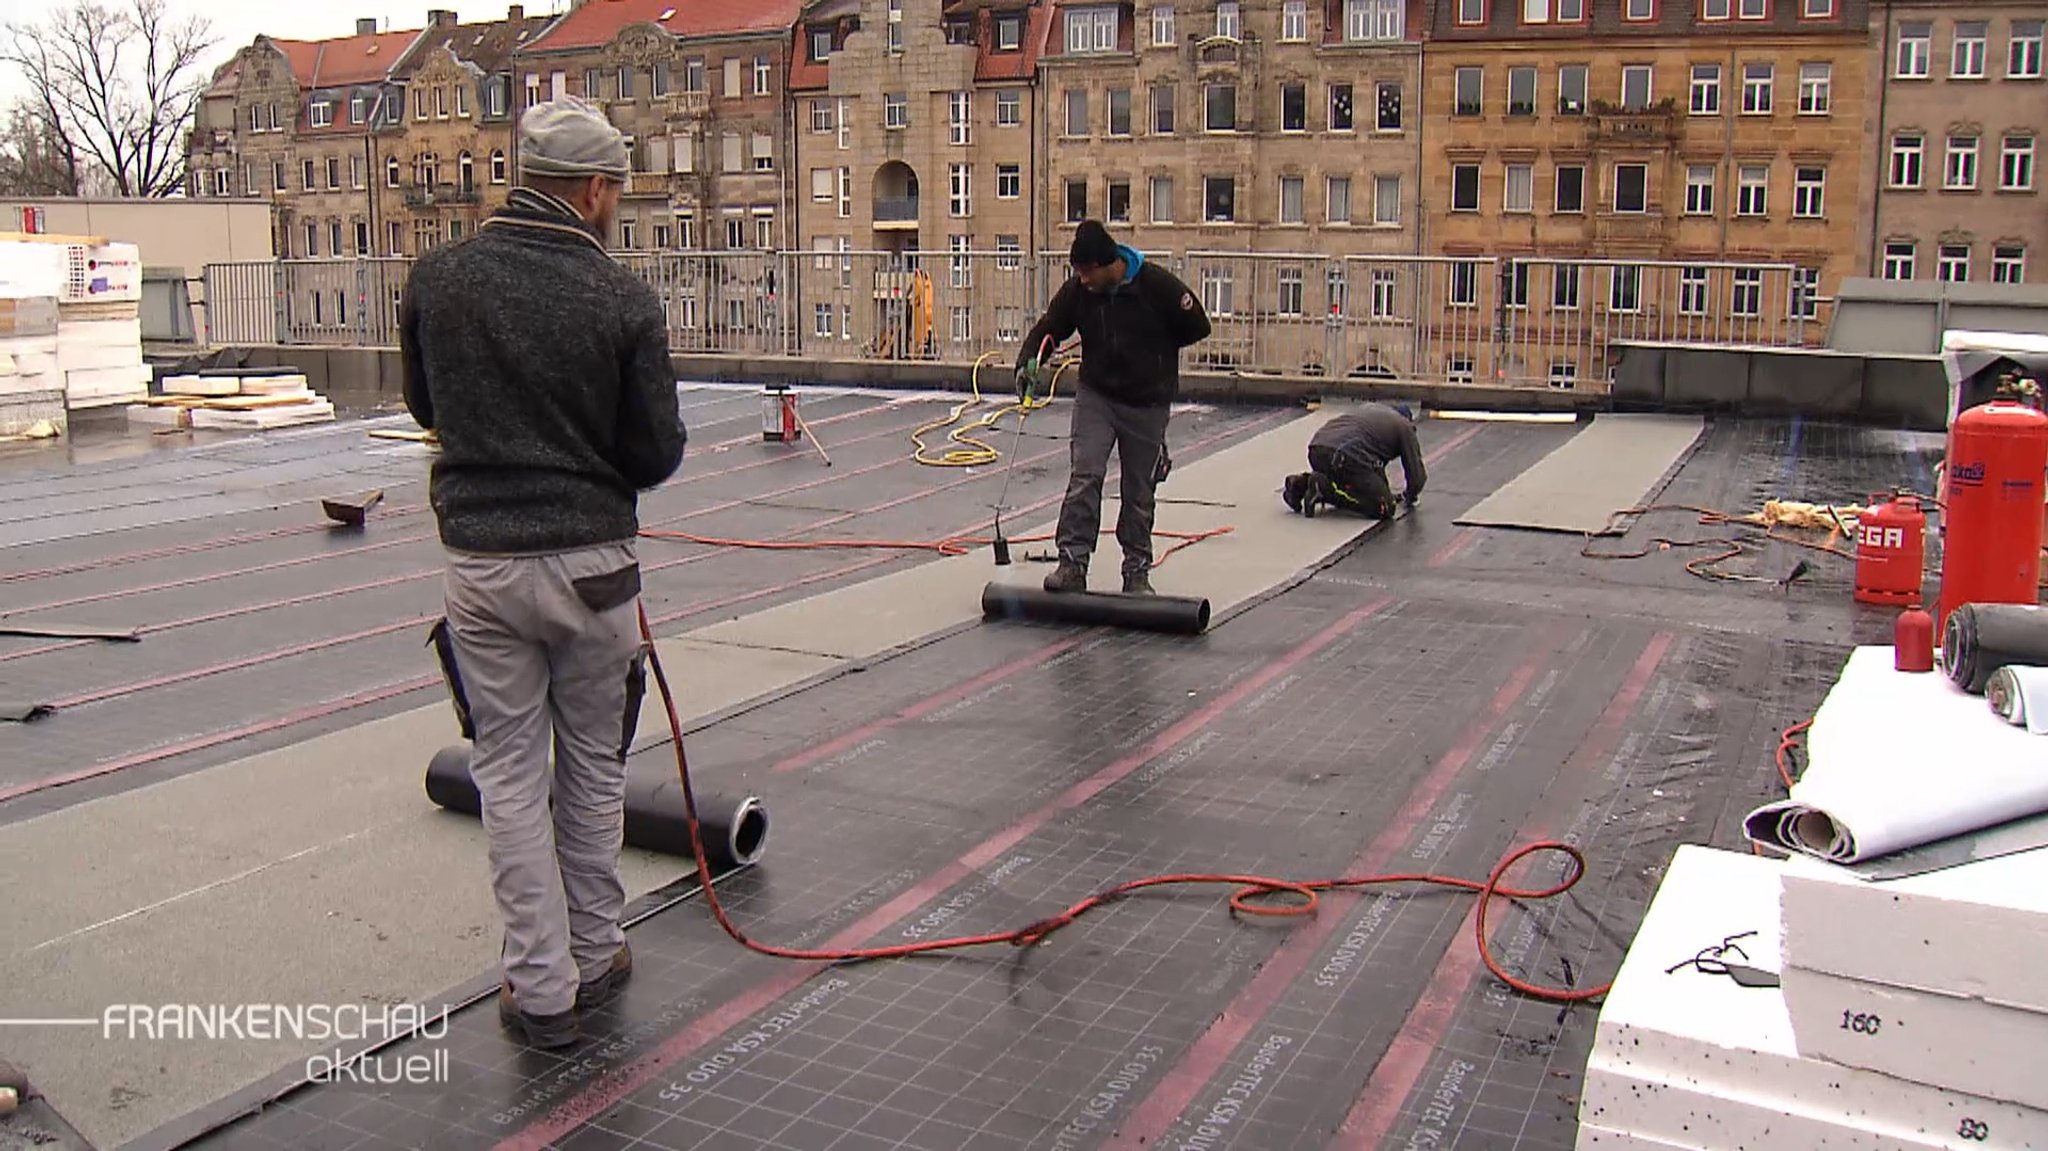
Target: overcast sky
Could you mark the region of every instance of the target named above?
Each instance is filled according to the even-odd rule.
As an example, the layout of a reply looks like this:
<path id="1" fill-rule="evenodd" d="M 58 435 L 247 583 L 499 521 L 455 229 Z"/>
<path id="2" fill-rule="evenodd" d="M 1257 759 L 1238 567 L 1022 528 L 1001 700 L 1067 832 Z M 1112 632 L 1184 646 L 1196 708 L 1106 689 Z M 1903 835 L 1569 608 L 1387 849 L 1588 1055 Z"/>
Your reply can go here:
<path id="1" fill-rule="evenodd" d="M 352 34 L 357 18 L 377 18 L 381 26 L 393 29 L 422 27 L 429 7 L 452 8 L 464 22 L 504 17 L 510 0 L 464 3 L 460 0 L 425 0 L 413 5 L 396 4 L 393 0 L 196 0 L 169 0 L 171 10 L 179 16 L 197 15 L 210 22 L 210 36 L 217 42 L 205 61 L 206 74 L 261 33 L 287 39 L 323 39 Z M 9 22 L 37 23 L 75 0 L 0 0 L 0 10 Z M 17 70 L 0 64 L 0 99 L 10 102 L 24 93 L 24 83 Z M 567 0 L 526 0 L 528 14 L 543 14 L 564 10 Z M 100 0 L 110 6 L 123 6 L 127 0 Z"/>

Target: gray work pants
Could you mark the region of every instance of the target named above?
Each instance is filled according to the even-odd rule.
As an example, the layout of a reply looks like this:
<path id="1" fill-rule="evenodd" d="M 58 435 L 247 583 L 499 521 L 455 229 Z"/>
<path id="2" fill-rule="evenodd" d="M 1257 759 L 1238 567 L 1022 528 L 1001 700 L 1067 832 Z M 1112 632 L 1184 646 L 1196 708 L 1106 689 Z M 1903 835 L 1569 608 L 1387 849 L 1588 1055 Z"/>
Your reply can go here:
<path id="1" fill-rule="evenodd" d="M 1070 480 L 1054 537 L 1060 558 L 1086 565 L 1099 541 L 1102 496 L 1110 451 L 1116 449 L 1120 468 L 1120 507 L 1116 530 L 1125 574 L 1148 572 L 1153 562 L 1152 534 L 1155 517 L 1156 468 L 1165 448 L 1170 406 L 1134 406 L 1114 401 L 1093 390 L 1081 388 L 1074 402 L 1070 439 Z"/>
<path id="2" fill-rule="evenodd" d="M 458 677 L 457 702 L 473 729 L 471 772 L 479 790 L 496 901 L 504 923 L 503 964 L 518 1007 L 532 1014 L 555 1014 L 571 1009 L 580 983 L 604 975 L 624 940 L 620 919 L 625 899 L 618 863 L 623 840 L 624 757 L 635 729 L 644 685 L 643 645 L 638 628 L 639 572 L 634 545 L 628 542 L 557 554 L 509 557 L 449 553 L 445 585 L 447 622 Z"/>

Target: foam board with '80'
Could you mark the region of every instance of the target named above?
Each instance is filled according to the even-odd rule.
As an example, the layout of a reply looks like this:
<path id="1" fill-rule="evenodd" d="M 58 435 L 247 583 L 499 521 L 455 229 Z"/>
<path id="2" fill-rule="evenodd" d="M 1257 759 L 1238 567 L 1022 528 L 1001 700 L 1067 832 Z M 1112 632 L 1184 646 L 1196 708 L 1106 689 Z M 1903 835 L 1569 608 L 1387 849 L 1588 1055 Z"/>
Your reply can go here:
<path id="1" fill-rule="evenodd" d="M 1678 965 L 1739 935 L 1723 960 L 1775 973 L 1780 968 L 1779 903 L 1781 864 L 1773 859 L 1689 845 L 1678 848 L 1602 1009 L 1580 1103 L 1581 1123 L 1706 1151 L 1815 1151 L 1819 1148 L 1899 1149 L 1995 1147 L 2048 1150 L 2048 1113 L 1817 1058 L 1797 1046 L 1785 996 L 1775 987 L 1743 987 L 1727 976 Z"/>
<path id="2" fill-rule="evenodd" d="M 2037 850 L 1989 859 L 1923 875 L 1875 883 L 1831 864 L 1797 855 L 1784 863 L 1782 899 L 1786 963 L 1797 968 L 1873 982 L 1973 998 L 2048 1013 L 2048 983 L 2041 970 L 2048 953 L 2048 850 Z"/>

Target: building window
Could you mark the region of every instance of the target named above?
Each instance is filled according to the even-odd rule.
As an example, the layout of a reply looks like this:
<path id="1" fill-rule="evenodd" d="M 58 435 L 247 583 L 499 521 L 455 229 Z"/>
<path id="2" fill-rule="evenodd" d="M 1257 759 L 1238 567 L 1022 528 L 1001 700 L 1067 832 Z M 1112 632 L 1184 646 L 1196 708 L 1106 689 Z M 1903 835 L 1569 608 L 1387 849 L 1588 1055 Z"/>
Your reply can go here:
<path id="1" fill-rule="evenodd" d="M 1204 178 L 1204 223 L 1229 223 L 1235 221 L 1235 178 L 1210 176 Z"/>
<path id="2" fill-rule="evenodd" d="M 838 98 L 835 103 L 834 121 L 836 128 L 836 148 L 843 151 L 850 148 L 852 124 L 849 107 L 849 101 L 845 98 Z"/>
<path id="3" fill-rule="evenodd" d="M 728 173 L 739 173 L 743 167 L 743 140 L 737 132 L 724 132 L 721 139 L 721 171 Z M 732 245 L 738 247 L 744 244 Z"/>
<path id="4" fill-rule="evenodd" d="M 1828 19 L 1834 16 L 1834 0 L 1803 0 L 1802 9 L 1802 17 L 1808 19 Z"/>
<path id="5" fill-rule="evenodd" d="M 1355 126 L 1352 84 L 1344 83 L 1332 83 L 1328 89 L 1326 125 L 1331 132 L 1348 132 L 1354 130 Z"/>
<path id="6" fill-rule="evenodd" d="M 1988 25 L 1984 22 L 1960 22 L 1955 25 L 1950 72 L 1951 79 L 1983 79 L 1987 71 L 1987 47 Z"/>
<path id="7" fill-rule="evenodd" d="M 830 134 L 834 129 L 835 123 L 833 113 L 833 105 L 829 100 L 815 99 L 810 102 L 810 124 L 812 132 L 818 134 Z"/>
<path id="8" fill-rule="evenodd" d="M 1394 269 L 1374 268 L 1371 273 L 1369 284 L 1369 313 L 1372 318 L 1389 318 L 1397 315 L 1399 281 Z"/>
<path id="9" fill-rule="evenodd" d="M 1476 307 L 1478 296 L 1478 265 L 1470 261 L 1460 261 L 1450 264 L 1447 305 L 1455 307 Z"/>
<path id="10" fill-rule="evenodd" d="M 972 286 L 972 262 L 969 254 L 972 250 L 972 236 L 955 234 L 948 237 L 948 248 L 952 254 L 949 260 L 950 276 L 950 286 L 956 289 L 965 289 Z"/>
<path id="11" fill-rule="evenodd" d="M 1921 186 L 1921 177 L 1924 140 L 1920 134 L 1899 134 L 1894 136 L 1891 150 L 1890 183 L 1894 188 L 1916 188 Z"/>
<path id="12" fill-rule="evenodd" d="M 1522 0 L 1522 22 L 1526 24 L 1563 23 L 1578 23 L 1584 20 L 1584 0 Z"/>
<path id="13" fill-rule="evenodd" d="M 1563 116 L 1583 116 L 1586 110 L 1588 94 L 1588 71 L 1585 65 L 1566 65 L 1559 68 L 1559 86 L 1558 115 Z"/>
<path id="14" fill-rule="evenodd" d="M 328 156 L 326 162 L 326 182 L 328 190 L 339 190 L 341 186 L 340 158 L 336 156 Z"/>
<path id="15" fill-rule="evenodd" d="M 1625 19 L 1634 22 L 1646 21 L 1652 19 L 1655 13 L 1655 5 L 1654 0 L 1626 0 L 1625 9 Z"/>
<path id="16" fill-rule="evenodd" d="M 1463 25 L 1474 25 L 1483 24 L 1486 19 L 1486 0 L 1456 0 L 1456 23 Z"/>
<path id="17" fill-rule="evenodd" d="M 1066 111 L 1064 135 L 1071 137 L 1084 137 L 1089 134 L 1088 93 L 1084 88 L 1071 88 L 1066 90 Z"/>
<path id="18" fill-rule="evenodd" d="M 1153 223 L 1158 224 L 1171 223 L 1174 217 L 1173 202 L 1173 180 L 1169 177 L 1152 177 L 1149 182 L 1150 216 Z"/>
<path id="19" fill-rule="evenodd" d="M 763 96 L 772 94 L 772 63 L 768 57 L 756 57 L 753 64 L 753 95 Z"/>
<path id="20" fill-rule="evenodd" d="M 1216 8 L 1215 21 L 1215 37 L 1236 40 L 1242 40 L 1242 26 L 1240 6 L 1237 0 L 1220 0 Z"/>
<path id="21" fill-rule="evenodd" d="M 1742 318 L 1756 318 L 1762 313 L 1763 269 L 1754 267 L 1744 267 L 1733 270 L 1730 311 L 1734 316 Z"/>
<path id="22" fill-rule="evenodd" d="M 1481 116 L 1483 108 L 1483 70 L 1478 67 L 1457 67 L 1454 74 L 1454 99 L 1453 116 Z"/>
<path id="23" fill-rule="evenodd" d="M 1305 307 L 1305 286 L 1302 271 L 1297 265 L 1280 268 L 1277 278 L 1278 296 L 1276 311 L 1279 315 L 1297 317 L 1303 315 Z"/>
<path id="24" fill-rule="evenodd" d="M 1721 71 L 1718 65 L 1693 65 L 1691 72 L 1689 110 L 1692 115 L 1717 115 L 1720 108 L 1720 87 Z"/>
<path id="25" fill-rule="evenodd" d="M 1819 310 L 1820 268 L 1803 266 L 1794 269 L 1790 286 L 1791 298 L 1789 308 L 1792 318 L 1804 320 L 1818 319 Z"/>
<path id="26" fill-rule="evenodd" d="M 1691 165 L 1687 167 L 1686 183 L 1685 214 L 1697 216 L 1711 216 L 1714 212 L 1714 196 L 1716 184 L 1716 168 L 1711 165 Z"/>
<path id="27" fill-rule="evenodd" d="M 910 125 L 906 94 L 890 93 L 884 97 L 885 119 L 885 128 L 892 130 L 905 129 Z"/>
<path id="28" fill-rule="evenodd" d="M 1505 169 L 1503 211 L 1508 213 L 1525 214 L 1533 211 L 1533 166 L 1529 164 L 1508 164 Z"/>
<path id="29" fill-rule="evenodd" d="M 949 94 L 948 107 L 949 144 L 956 146 L 963 146 L 971 143 L 971 119 L 972 113 L 971 92 L 954 92 Z"/>
<path id="30" fill-rule="evenodd" d="M 949 211 L 954 218 L 963 218 L 971 216 L 971 165 L 962 163 L 949 164 Z"/>
<path id="31" fill-rule="evenodd" d="M 1383 132 L 1397 132 L 1403 129 L 1402 105 L 1403 101 L 1401 85 L 1397 83 L 1386 82 L 1378 84 L 1376 92 L 1376 130 Z M 1346 92 L 1348 98 L 1349 90 L 1347 85 Z"/>
<path id="32" fill-rule="evenodd" d="M 1825 189 L 1826 172 L 1824 168 L 1803 166 L 1795 168 L 1793 217 L 1804 219 L 1819 219 L 1824 217 Z"/>
<path id="33" fill-rule="evenodd" d="M 1400 177 L 1396 175 L 1380 175 L 1375 177 L 1374 188 L 1374 222 L 1375 226 L 1396 227 L 1401 223 L 1401 194 Z"/>
<path id="34" fill-rule="evenodd" d="M 1884 250 L 1883 278 L 1889 280 L 1910 280 L 1914 278 L 1916 258 L 1915 244 L 1911 242 L 1892 241 L 1887 243 Z"/>
<path id="35" fill-rule="evenodd" d="M 1698 317 L 1707 315 L 1709 300 L 1709 272 L 1705 267 L 1687 266 L 1680 269 L 1678 312 L 1681 316 Z"/>
<path id="36" fill-rule="evenodd" d="M 812 62 L 826 62 L 833 52 L 833 34 L 831 29 L 815 28 L 809 32 L 810 58 Z"/>
<path id="37" fill-rule="evenodd" d="M 1352 222 L 1351 194 L 1352 190 L 1350 177 L 1331 176 L 1326 179 L 1326 219 L 1331 224 L 1348 224 Z"/>
<path id="38" fill-rule="evenodd" d="M 2043 77 L 2044 21 L 2013 21 L 2011 30 L 2006 71 L 2007 78 L 2015 79 L 2037 79 Z"/>
<path id="39" fill-rule="evenodd" d="M 901 54 L 904 49 L 904 38 L 903 25 L 904 13 L 902 0 L 887 0 L 886 24 L 887 28 L 887 49 L 890 54 Z"/>
<path id="40" fill-rule="evenodd" d="M 813 168 L 810 173 L 811 197 L 813 201 L 830 203 L 835 197 L 836 188 L 833 170 L 829 168 Z"/>
<path id="41" fill-rule="evenodd" d="M 1021 94 L 1014 90 L 1005 90 L 998 93 L 996 105 L 997 112 L 996 121 L 998 127 L 1015 127 L 1021 125 Z"/>
<path id="42" fill-rule="evenodd" d="M 1163 136 L 1172 135 L 1176 129 L 1176 110 L 1177 90 L 1173 84 L 1160 84 L 1152 88 L 1152 134 Z"/>
<path id="43" fill-rule="evenodd" d="M 1085 180 L 1077 179 L 1069 179 L 1065 184 L 1065 211 L 1067 223 L 1078 223 L 1088 218 L 1088 205 L 1087 184 Z"/>
<path id="44" fill-rule="evenodd" d="M 1106 94 L 1107 104 L 1107 135 L 1114 137 L 1128 137 L 1132 134 L 1131 111 L 1131 95 L 1128 89 L 1110 89 Z"/>
<path id="45" fill-rule="evenodd" d="M 2022 245 L 2002 244 L 1994 247 L 1993 254 L 1992 279 L 1994 283 L 2013 284 L 2023 283 L 2025 276 L 2025 249 Z"/>
<path id="46" fill-rule="evenodd" d="M 1305 0 L 1285 0 L 1282 7 L 1279 39 L 1284 42 L 1301 42 L 1307 40 L 1307 13 Z"/>
<path id="47" fill-rule="evenodd" d="M 1896 44 L 1893 74 L 1895 78 L 1927 78 L 1931 69 L 1931 25 L 1926 23 L 1901 23 Z"/>
<path id="48" fill-rule="evenodd" d="M 1767 213 L 1767 200 L 1769 169 L 1766 165 L 1742 165 L 1738 171 L 1738 192 L 1736 215 L 1743 217 L 1764 217 Z"/>
<path id="49" fill-rule="evenodd" d="M 1746 115 L 1769 115 L 1773 109 L 1774 66 L 1768 63 L 1752 63 L 1744 66 L 1742 111 Z"/>
<path id="50" fill-rule="evenodd" d="M 752 144 L 752 152 L 753 170 L 757 172 L 772 172 L 774 168 L 773 138 L 770 134 L 758 132 L 753 135 Z"/>
<path id="51" fill-rule="evenodd" d="M 1552 265 L 1552 285 L 1551 308 L 1558 311 L 1576 311 L 1580 306 L 1582 269 L 1575 265 Z"/>
<path id="52" fill-rule="evenodd" d="M 1299 176 L 1282 176 L 1280 180 L 1278 222 L 1285 225 L 1295 225 L 1305 223 L 1304 190 L 1304 179 Z"/>
<path id="53" fill-rule="evenodd" d="M 1106 190 L 1106 219 L 1111 222 L 1129 223 L 1131 217 L 1131 190 L 1129 182 L 1124 180 L 1113 180 L 1108 183 Z"/>
<path id="54" fill-rule="evenodd" d="M 1570 390 L 1576 387 L 1578 367 L 1575 361 L 1558 359 L 1550 361 L 1548 382 L 1551 388 L 1559 390 Z"/>
<path id="55" fill-rule="evenodd" d="M 1745 20 L 1762 20 L 1768 15 L 1768 0 L 1738 0 L 1737 13 L 1739 18 Z"/>
<path id="56" fill-rule="evenodd" d="M 1609 272 L 1610 290 L 1609 309 L 1614 312 L 1633 313 L 1640 310 L 1642 294 L 1641 290 L 1642 270 L 1640 266 L 1625 265 L 1611 268 Z"/>
<path id="57" fill-rule="evenodd" d="M 831 338 L 834 334 L 835 309 L 831 303 L 820 303 L 814 305 L 813 335 L 820 338 Z M 828 240 L 819 243 L 829 244 Z"/>
<path id="58" fill-rule="evenodd" d="M 1943 244 L 1938 249 L 1937 279 L 1943 282 L 1961 283 L 1969 281 L 1970 261 L 1971 255 L 1969 247 L 1965 245 Z"/>
<path id="59" fill-rule="evenodd" d="M 1944 187 L 1951 190 L 1972 190 L 1977 186 L 1978 172 L 1979 140 L 1976 136 L 1952 135 L 1947 138 L 1945 160 Z"/>
<path id="60" fill-rule="evenodd" d="M 1208 132 L 1234 132 L 1237 126 L 1236 89 L 1234 85 L 1224 84 L 1210 84 L 1205 86 L 1205 127 Z"/>
<path id="61" fill-rule="evenodd" d="M 1555 176 L 1554 211 L 1560 214 L 1578 214 L 1584 212 L 1585 170 L 1583 166 L 1567 165 L 1556 168 Z"/>
<path id="62" fill-rule="evenodd" d="M 1345 39 L 1350 42 L 1399 41 L 1405 37 L 1405 22 L 1406 6 L 1404 0 L 1345 0 Z M 1303 40 L 1307 36 L 1304 27 Z"/>
<path id="63" fill-rule="evenodd" d="M 1301 132 L 1306 130 L 1306 105 L 1305 86 L 1300 84 L 1287 84 L 1282 86 L 1280 95 L 1281 119 L 1280 127 L 1283 132 Z"/>
<path id="64" fill-rule="evenodd" d="M 1159 47 L 1170 47 L 1176 43 L 1175 10 L 1171 5 L 1154 7 L 1151 11 L 1152 44 Z"/>
<path id="65" fill-rule="evenodd" d="M 998 254 L 996 263 L 998 270 L 1009 271 L 1018 270 L 1022 266 L 1020 237 L 1015 234 L 999 234 L 997 238 L 996 249 Z"/>
<path id="66" fill-rule="evenodd" d="M 1621 99 L 1624 108 L 1631 111 L 1647 110 L 1653 98 L 1653 68 L 1648 65 L 1626 65 L 1622 71 Z"/>
<path id="67" fill-rule="evenodd" d="M 394 189 L 400 187 L 400 165 L 398 159 L 394 156 L 388 156 L 386 164 L 386 187 Z M 282 165 L 277 166 L 277 178 L 278 190 L 282 191 L 284 186 Z"/>
<path id="68" fill-rule="evenodd" d="M 1827 115 L 1831 106 L 1831 65 L 1823 62 L 1802 64 L 1800 71 L 1798 111 L 1802 115 Z"/>
<path id="69" fill-rule="evenodd" d="M 1648 166 L 1641 164 L 1625 164 L 1619 163 L 1614 166 L 1614 212 L 1638 214 L 1647 212 L 1647 186 Z"/>
<path id="70" fill-rule="evenodd" d="M 1452 171 L 1451 211 L 1478 212 L 1480 203 L 1480 167 L 1476 164 L 1455 164 Z"/>
<path id="71" fill-rule="evenodd" d="M 1537 70 L 1533 67 L 1511 67 L 1508 72 L 1508 116 L 1532 117 L 1535 113 L 1537 81 Z"/>
<path id="72" fill-rule="evenodd" d="M 1068 9 L 1066 13 L 1066 53 L 1097 53 L 1114 52 L 1117 47 L 1117 9 L 1113 7 Z"/>
<path id="73" fill-rule="evenodd" d="M 2004 138 L 2001 151 L 2001 189 L 2011 191 L 2025 191 L 2034 188 L 2035 140 L 2031 135 L 2009 135 Z"/>
<path id="74" fill-rule="evenodd" d="M 838 189 L 837 206 L 837 215 L 841 218 L 850 218 L 852 214 L 852 168 L 844 166 L 837 168 Z"/>
<path id="75" fill-rule="evenodd" d="M 1010 15 L 1001 15 L 996 19 L 996 50 L 1002 52 L 1015 52 L 1021 49 L 1023 26 L 1022 16 Z"/>
<path id="76" fill-rule="evenodd" d="M 1233 310 L 1233 277 L 1230 268 L 1204 267 L 1200 277 L 1204 308 L 1212 316 L 1229 316 Z"/>
<path id="77" fill-rule="evenodd" d="M 314 101 L 310 106 L 309 122 L 311 127 L 317 128 L 331 126 L 333 118 L 333 105 L 331 101 Z"/>
<path id="78" fill-rule="evenodd" d="M 1021 166 L 1017 164 L 998 164 L 996 172 L 998 199 L 1017 199 L 1021 197 Z"/>

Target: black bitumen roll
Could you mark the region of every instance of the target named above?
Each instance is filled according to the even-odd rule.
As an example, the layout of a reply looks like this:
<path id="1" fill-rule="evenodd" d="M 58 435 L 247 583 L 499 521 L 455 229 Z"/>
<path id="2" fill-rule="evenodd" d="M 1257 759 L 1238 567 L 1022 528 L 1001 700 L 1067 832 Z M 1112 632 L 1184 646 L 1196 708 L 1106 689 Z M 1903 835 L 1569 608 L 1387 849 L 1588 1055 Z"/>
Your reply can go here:
<path id="1" fill-rule="evenodd" d="M 656 753 L 645 765 L 629 765 L 625 798 L 624 839 L 627 847 L 694 860 L 680 780 L 675 770 Z M 769 825 L 767 808 L 754 796 L 736 798 L 695 790 L 702 841 L 711 870 L 720 873 L 757 862 L 765 846 Z M 461 744 L 444 748 L 430 761 L 425 782 L 427 796 L 439 807 L 466 815 L 480 816 L 480 797 L 469 771 L 470 746 Z"/>
<path id="2" fill-rule="evenodd" d="M 1951 612 L 1944 628 L 1941 656 L 1942 669 L 1954 683 L 1969 693 L 1982 695 L 1992 675 L 2005 665 L 2048 666 L 2048 613 L 2034 605 L 1981 603 L 1961 605 Z"/>
<path id="3" fill-rule="evenodd" d="M 1037 587 L 989 582 L 981 595 L 984 619 L 1005 618 L 1043 622 L 1109 626 L 1126 629 L 1196 635 L 1206 630 L 1211 615 L 1207 599 L 1156 595 L 1124 595 L 1089 592 L 1049 592 Z"/>

